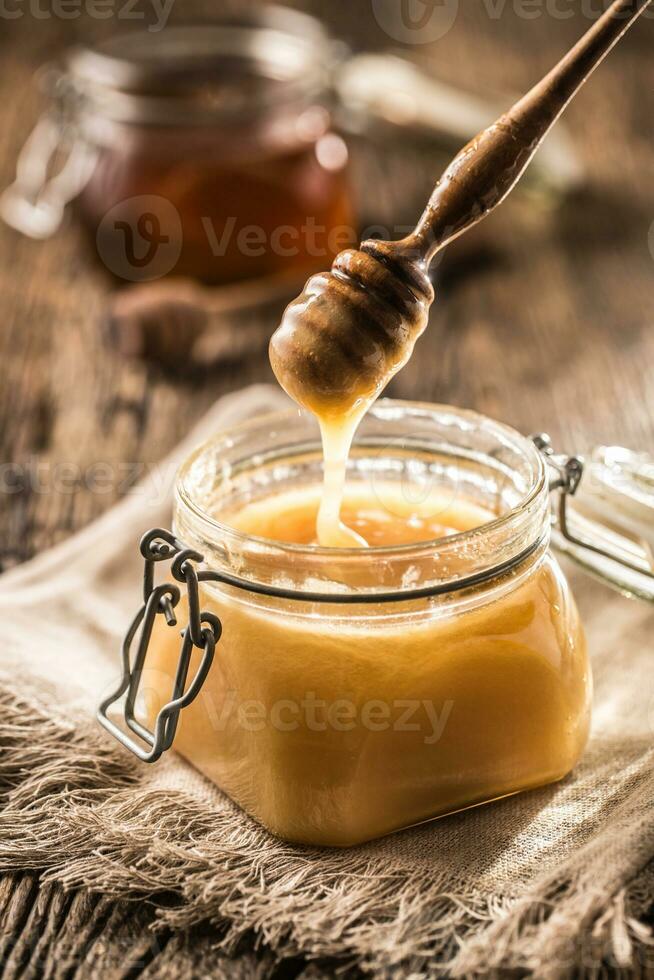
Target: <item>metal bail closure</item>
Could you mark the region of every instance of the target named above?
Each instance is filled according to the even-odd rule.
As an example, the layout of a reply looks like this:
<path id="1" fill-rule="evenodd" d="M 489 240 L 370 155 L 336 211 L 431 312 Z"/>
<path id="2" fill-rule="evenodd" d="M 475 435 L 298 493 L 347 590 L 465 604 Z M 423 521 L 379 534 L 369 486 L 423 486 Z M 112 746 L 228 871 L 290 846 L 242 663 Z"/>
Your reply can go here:
<path id="1" fill-rule="evenodd" d="M 98 151 L 86 140 L 81 137 L 71 118 L 70 107 L 77 97 L 72 88 L 58 71 L 49 68 L 41 73 L 41 84 L 55 103 L 37 122 L 18 157 L 14 182 L 0 194 L 0 216 L 6 224 L 25 235 L 35 239 L 45 239 L 53 236 L 62 223 L 66 206 L 79 195 L 89 181 L 97 161 Z"/>
<path id="2" fill-rule="evenodd" d="M 550 490 L 558 490 L 558 503 L 553 534 L 553 544 L 591 574 L 628 596 L 654 602 L 654 460 L 645 453 L 636 453 L 620 447 L 600 447 L 595 449 L 586 463 L 578 456 L 555 455 L 548 435 L 540 434 L 531 437 L 554 473 L 550 486 Z"/>
<path id="3" fill-rule="evenodd" d="M 181 710 L 191 704 L 199 692 L 213 662 L 215 648 L 222 631 L 221 621 L 214 614 L 199 610 L 198 574 L 195 564 L 203 561 L 203 556 L 180 543 L 171 532 L 156 527 L 145 535 L 139 544 L 144 560 L 143 603 L 127 632 L 122 647 L 122 678 L 116 690 L 101 703 L 97 714 L 98 720 L 118 741 L 144 762 L 155 762 L 173 743 Z M 171 571 L 175 580 L 186 585 L 189 611 L 188 625 L 181 632 L 181 648 L 170 699 L 158 712 L 151 730 L 135 716 L 136 706 L 148 649 L 156 617 L 163 616 L 169 628 L 177 625 L 175 609 L 181 597 L 180 588 L 172 582 L 154 586 L 155 563 L 172 559 Z M 123 721 L 133 736 L 109 716 L 109 709 L 120 700 Z M 200 663 L 191 681 L 187 684 L 190 665 L 195 650 L 201 650 Z"/>

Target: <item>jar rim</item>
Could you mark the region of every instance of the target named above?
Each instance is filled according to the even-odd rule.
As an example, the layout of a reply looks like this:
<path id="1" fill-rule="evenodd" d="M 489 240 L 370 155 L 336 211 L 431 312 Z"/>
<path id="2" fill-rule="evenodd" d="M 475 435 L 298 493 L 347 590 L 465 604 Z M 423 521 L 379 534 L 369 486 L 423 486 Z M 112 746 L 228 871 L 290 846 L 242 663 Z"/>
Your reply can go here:
<path id="1" fill-rule="evenodd" d="M 506 529 L 534 509 L 542 501 L 542 515 L 549 514 L 548 482 L 544 461 L 533 442 L 511 427 L 474 411 L 442 404 L 381 398 L 371 408 L 368 414 L 378 417 L 390 413 L 449 417 L 479 427 L 497 437 L 498 441 L 509 445 L 531 465 L 531 479 L 521 498 L 509 509 L 491 521 L 447 536 L 407 544 L 361 548 L 336 548 L 292 543 L 250 534 L 234 528 L 207 511 L 196 498 L 188 478 L 194 464 L 206 454 L 219 448 L 220 444 L 228 445 L 265 425 L 283 424 L 299 417 L 311 417 L 304 410 L 293 408 L 263 414 L 217 433 L 198 446 L 179 467 L 175 487 L 175 500 L 191 513 L 202 529 L 206 540 L 218 540 L 226 536 L 235 541 L 264 547 L 281 555 L 319 559 L 335 559 L 347 561 L 403 559 L 409 555 L 433 554 L 446 543 L 448 548 L 459 547 Z M 541 534 L 531 535 L 530 545 Z M 355 435 L 354 448 L 361 443 Z"/>
<path id="2" fill-rule="evenodd" d="M 76 96 L 83 107 L 118 122 L 160 125 L 201 125 L 222 120 L 239 121 L 289 105 L 318 101 L 328 86 L 335 45 L 318 19 L 299 11 L 269 6 L 208 22 L 176 26 L 154 33 L 143 30 L 114 35 L 96 44 L 70 49 L 65 60 L 67 74 L 61 88 L 62 94 Z"/>

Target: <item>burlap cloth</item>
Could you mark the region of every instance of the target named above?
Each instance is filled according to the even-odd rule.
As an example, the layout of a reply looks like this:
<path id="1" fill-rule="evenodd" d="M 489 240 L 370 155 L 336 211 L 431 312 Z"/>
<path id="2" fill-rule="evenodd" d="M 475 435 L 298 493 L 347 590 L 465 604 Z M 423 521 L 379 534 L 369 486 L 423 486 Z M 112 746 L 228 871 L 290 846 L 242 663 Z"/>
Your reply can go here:
<path id="1" fill-rule="evenodd" d="M 3 652 L 0 729 L 0 870 L 38 869 L 64 887 L 93 889 L 108 897 L 146 899 L 159 905 L 159 919 L 175 929 L 209 920 L 227 951 L 245 936 L 283 956 L 336 957 L 344 966 L 382 977 L 476 976 L 518 968 L 541 976 L 596 975 L 602 964 L 646 973 L 654 969 L 651 934 L 644 922 L 654 896 L 654 874 L 648 862 L 654 853 L 654 703 L 651 666 L 652 610 L 573 577 L 587 627 L 595 677 L 594 727 L 590 745 L 575 772 L 560 784 L 457 815 L 350 850 L 332 851 L 291 846 L 272 837 L 172 752 L 153 767 L 141 765 L 99 728 L 93 717 L 99 698 L 116 683 L 120 639 L 139 602 L 141 565 L 136 542 L 145 528 L 170 521 L 170 491 L 177 463 L 205 433 L 281 404 L 282 396 L 271 388 L 257 387 L 221 400 L 184 444 L 116 507 L 71 540 L 0 579 Z"/>

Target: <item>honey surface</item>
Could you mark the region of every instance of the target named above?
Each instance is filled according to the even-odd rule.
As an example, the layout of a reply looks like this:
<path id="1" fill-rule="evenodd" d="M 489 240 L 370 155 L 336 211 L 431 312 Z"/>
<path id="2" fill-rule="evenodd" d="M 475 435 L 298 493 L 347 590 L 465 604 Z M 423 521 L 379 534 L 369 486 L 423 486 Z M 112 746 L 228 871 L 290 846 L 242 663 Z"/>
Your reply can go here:
<path id="1" fill-rule="evenodd" d="M 378 482 L 372 490 L 368 486 L 352 485 L 344 493 L 340 512 L 341 520 L 370 546 L 387 547 L 423 542 L 444 537 L 479 526 L 494 519 L 495 515 L 485 508 L 466 499 L 456 498 L 439 488 L 426 489 L 407 488 L 387 482 Z M 248 534 L 283 542 L 306 545 L 317 543 L 317 520 L 322 500 L 322 487 L 314 486 L 295 491 L 287 491 L 247 505 L 228 518 L 231 526 Z"/>

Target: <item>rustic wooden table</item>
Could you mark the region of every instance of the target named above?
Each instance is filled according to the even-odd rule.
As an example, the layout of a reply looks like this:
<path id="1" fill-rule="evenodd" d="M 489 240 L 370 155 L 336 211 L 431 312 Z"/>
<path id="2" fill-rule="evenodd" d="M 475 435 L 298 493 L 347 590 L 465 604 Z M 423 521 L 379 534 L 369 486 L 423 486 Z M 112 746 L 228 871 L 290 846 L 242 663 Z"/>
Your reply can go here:
<path id="1" fill-rule="evenodd" d="M 477 247 L 442 267 L 432 322 L 417 356 L 393 383 L 391 394 L 469 406 L 528 431 L 547 429 L 562 448 L 582 452 L 597 443 L 617 443 L 654 452 L 654 333 L 652 319 L 654 272 L 654 63 L 651 57 L 654 25 L 649 17 L 616 50 L 569 112 L 567 123 L 588 173 L 584 192 L 558 206 L 516 197 L 488 221 Z M 219 395 L 250 382 L 272 378 L 265 354 L 254 355 L 193 385 L 173 381 L 154 368 L 127 362 L 106 348 L 100 326 L 111 286 L 71 225 L 50 241 L 39 244 L 0 227 L 0 463 L 2 470 L 0 561 L 4 569 L 59 541 L 104 511 L 147 466 L 157 460 Z M 150 937 L 143 929 L 151 912 L 107 903 L 101 896 L 65 895 L 33 874 L 0 879 L 0 960 L 6 977 L 310 976 L 301 960 L 274 967 L 266 953 L 245 949 L 237 960 L 226 961 L 212 949 L 213 934 Z M 600 5 L 514 3 L 461 3 L 452 29 L 434 44 L 404 49 L 442 77 L 458 79 L 464 67 L 466 86 L 481 91 L 514 92 L 533 82 L 584 29 Z M 39 110 L 39 99 L 30 80 L 36 67 L 73 41 L 134 24 L 55 16 L 34 16 L 35 6 L 15 4 L 22 16 L 3 20 L 0 36 L 1 188 L 11 182 L 16 156 Z M 353 174 L 363 221 L 406 224 L 416 217 L 436 175 L 426 148 L 389 146 L 375 160 L 369 147 L 355 146 Z M 371 4 L 314 3 L 301 5 L 320 13 L 356 47 L 381 48 L 392 43 L 375 21 Z M 85 476 L 97 461 L 111 464 L 112 481 L 98 494 Z M 63 944 L 57 935 L 63 920 L 79 923 L 76 944 Z M 191 4 L 173 10 L 172 19 L 191 16 Z"/>

